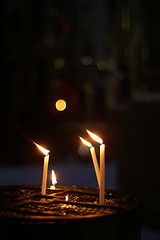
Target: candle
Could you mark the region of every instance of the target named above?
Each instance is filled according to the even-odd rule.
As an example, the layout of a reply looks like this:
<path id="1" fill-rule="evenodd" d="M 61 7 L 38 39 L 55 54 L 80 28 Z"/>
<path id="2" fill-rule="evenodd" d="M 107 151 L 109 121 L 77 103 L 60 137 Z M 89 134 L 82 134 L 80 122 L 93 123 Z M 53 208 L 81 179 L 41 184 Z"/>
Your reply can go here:
<path id="1" fill-rule="evenodd" d="M 81 137 L 80 136 L 81 141 L 87 146 L 90 147 L 90 151 L 92 158 L 94 166 L 94 168 L 96 173 L 97 181 L 100 188 L 100 175 L 98 163 L 95 151 L 95 149 L 90 142 L 89 142 L 85 140 Z"/>
<path id="2" fill-rule="evenodd" d="M 68 201 L 69 200 L 69 196 L 68 193 L 65 197 L 65 201 Z"/>
<path id="3" fill-rule="evenodd" d="M 43 174 L 42 183 L 42 189 L 41 194 L 44 195 L 46 194 L 46 187 L 47 181 L 48 167 L 49 158 L 49 154 L 47 154 L 44 158 Z"/>
<path id="4" fill-rule="evenodd" d="M 45 156 L 44 159 L 43 172 L 42 183 L 42 187 L 41 194 L 44 195 L 46 194 L 46 190 L 47 178 L 48 170 L 49 154 L 49 150 L 46 149 L 42 147 L 38 144 L 34 142 L 34 143 L 38 148 Z"/>
<path id="5" fill-rule="evenodd" d="M 104 204 L 105 200 L 105 144 L 101 144 L 100 147 L 100 189 L 99 198 L 99 202 L 100 204 Z"/>
<path id="6" fill-rule="evenodd" d="M 86 129 L 87 132 L 91 137 L 93 139 L 97 142 L 101 144 L 103 144 L 103 140 L 99 137 L 90 131 Z"/>
<path id="7" fill-rule="evenodd" d="M 94 166 L 94 167 L 96 174 L 97 179 L 99 187 L 100 187 L 100 172 L 98 163 L 95 151 L 95 147 L 94 149 L 93 145 L 90 149 L 91 154 Z"/>
<path id="8" fill-rule="evenodd" d="M 54 170 L 52 170 L 52 185 L 50 187 L 51 189 L 55 189 L 55 184 L 57 183 L 56 176 Z"/>
<path id="9" fill-rule="evenodd" d="M 97 142 L 100 143 L 100 185 L 99 198 L 99 202 L 100 204 L 104 204 L 105 200 L 105 144 L 103 144 L 103 140 L 99 137 L 90 131 L 88 130 L 86 130 L 89 135 Z"/>

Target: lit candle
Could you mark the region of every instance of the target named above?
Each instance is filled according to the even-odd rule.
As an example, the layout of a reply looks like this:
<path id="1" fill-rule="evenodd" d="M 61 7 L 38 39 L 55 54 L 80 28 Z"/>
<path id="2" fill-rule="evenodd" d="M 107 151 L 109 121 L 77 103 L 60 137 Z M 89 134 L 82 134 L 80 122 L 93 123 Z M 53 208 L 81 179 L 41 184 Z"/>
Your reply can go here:
<path id="1" fill-rule="evenodd" d="M 47 154 L 44 158 L 43 174 L 42 183 L 42 189 L 41 194 L 44 195 L 46 194 L 46 189 L 47 181 L 48 167 L 49 158 L 49 154 Z"/>
<path id="2" fill-rule="evenodd" d="M 42 147 L 36 143 L 34 141 L 34 143 L 38 148 L 45 156 L 44 159 L 43 172 L 42 183 L 42 187 L 41 194 L 44 195 L 46 194 L 46 190 L 47 178 L 48 170 L 49 154 L 49 150 L 46 149 Z"/>
<path id="3" fill-rule="evenodd" d="M 54 170 L 52 170 L 52 186 L 51 184 L 50 189 L 55 189 L 55 184 L 57 183 L 56 176 Z"/>
<path id="4" fill-rule="evenodd" d="M 90 149 L 91 154 L 94 166 L 96 174 L 99 187 L 100 187 L 100 172 L 98 163 L 95 151 L 95 148 L 92 146 Z"/>
<path id="5" fill-rule="evenodd" d="M 104 204 L 105 200 L 105 144 L 101 144 L 100 147 L 100 189 L 99 198 L 99 202 L 100 204 Z"/>
<path id="6" fill-rule="evenodd" d="M 100 187 L 100 175 L 98 163 L 95 151 L 95 149 L 90 142 L 88 142 L 81 137 L 80 136 L 81 141 L 87 146 L 90 147 L 90 150 L 94 166 L 94 167 L 96 174 L 97 179 L 99 187 Z"/>
<path id="7" fill-rule="evenodd" d="M 69 200 L 69 196 L 68 193 L 65 197 L 65 201 L 68 201 Z"/>
<path id="8" fill-rule="evenodd" d="M 99 202 L 100 204 L 104 204 L 105 200 L 105 144 L 103 144 L 103 140 L 99 137 L 93 133 L 88 130 L 87 129 L 87 133 L 97 142 L 100 143 L 100 183 L 99 198 Z"/>

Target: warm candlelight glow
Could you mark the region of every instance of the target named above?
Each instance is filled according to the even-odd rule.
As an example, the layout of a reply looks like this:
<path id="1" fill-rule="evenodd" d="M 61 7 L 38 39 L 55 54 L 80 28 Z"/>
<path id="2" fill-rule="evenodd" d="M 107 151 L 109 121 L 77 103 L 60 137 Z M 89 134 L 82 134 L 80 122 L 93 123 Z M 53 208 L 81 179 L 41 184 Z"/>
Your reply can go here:
<path id="1" fill-rule="evenodd" d="M 90 136 L 92 138 L 97 142 L 100 143 L 100 169 L 99 169 L 96 159 L 97 158 L 93 156 L 96 155 L 91 152 L 93 160 L 95 166 L 95 170 L 96 172 L 97 178 L 99 185 L 99 204 L 104 204 L 105 202 L 105 144 L 103 144 L 103 139 L 102 139 L 90 131 L 86 129 L 87 132 Z M 92 149 L 91 147 L 90 150 Z"/>
<path id="2" fill-rule="evenodd" d="M 55 105 L 57 110 L 60 111 L 64 111 L 66 108 L 66 101 L 62 99 L 60 99 L 56 101 Z"/>
<path id="3" fill-rule="evenodd" d="M 69 196 L 67 194 L 65 197 L 65 201 L 68 201 L 69 200 Z"/>
<path id="4" fill-rule="evenodd" d="M 101 144 L 103 144 L 103 139 L 102 139 L 90 131 L 88 130 L 86 130 L 87 132 L 91 137 L 92 138 L 97 142 Z"/>
<path id="5" fill-rule="evenodd" d="M 46 194 L 47 176 L 48 174 L 48 167 L 49 157 L 49 153 L 50 151 L 42 147 L 38 144 L 34 142 L 33 142 L 41 152 L 45 155 L 44 159 L 43 172 L 42 183 L 42 187 L 41 194 L 44 195 Z M 44 201 L 44 200 L 45 199 L 41 200 Z"/>
<path id="6" fill-rule="evenodd" d="M 38 144 L 34 142 L 33 142 L 37 147 L 44 155 L 48 155 L 50 151 L 44 148 Z"/>
<path id="7" fill-rule="evenodd" d="M 52 184 L 54 187 L 56 183 L 57 184 L 56 176 L 54 170 L 52 170 Z"/>
<path id="8" fill-rule="evenodd" d="M 91 147 L 92 147 L 92 144 L 88 142 L 81 137 L 80 138 L 80 139 L 86 146 Z"/>

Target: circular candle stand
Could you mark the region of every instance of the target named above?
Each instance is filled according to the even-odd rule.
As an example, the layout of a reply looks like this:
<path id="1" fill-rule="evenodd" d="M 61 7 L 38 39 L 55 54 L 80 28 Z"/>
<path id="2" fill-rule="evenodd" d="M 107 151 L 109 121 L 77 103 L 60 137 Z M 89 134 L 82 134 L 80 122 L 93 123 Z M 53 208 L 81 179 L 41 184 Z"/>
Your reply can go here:
<path id="1" fill-rule="evenodd" d="M 65 186 L 56 186 L 56 189 L 47 188 L 46 195 L 41 195 L 41 186 L 0 186 L 0 215 L 1 233 L 9 237 L 15 236 L 18 239 L 22 239 L 26 237 L 38 239 L 46 239 L 47 237 L 55 239 L 73 239 L 100 240 L 104 239 L 109 240 L 117 240 L 121 239 L 126 240 L 140 240 L 141 203 L 133 195 L 121 193 L 113 190 L 105 190 L 105 204 L 101 205 L 98 203 L 99 199 L 99 193 L 98 189 L 85 187 Z"/>

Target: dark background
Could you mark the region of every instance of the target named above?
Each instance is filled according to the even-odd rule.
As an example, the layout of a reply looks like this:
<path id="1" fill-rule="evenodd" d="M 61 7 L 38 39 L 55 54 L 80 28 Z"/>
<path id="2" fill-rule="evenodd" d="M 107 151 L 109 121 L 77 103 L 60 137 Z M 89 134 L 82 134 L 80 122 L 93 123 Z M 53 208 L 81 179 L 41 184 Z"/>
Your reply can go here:
<path id="1" fill-rule="evenodd" d="M 160 18 L 158 1 L 121 0 L 69 0 L 41 0 L 37 1 L 19 0 L 6 0 L 1 8 L 1 43 L 0 48 L 1 66 L 0 93 L 1 99 L 0 103 L 1 111 L 1 155 L 0 162 L 1 166 L 16 166 L 38 164 L 42 156 L 36 148 L 32 140 L 51 150 L 50 157 L 54 157 L 54 162 L 65 162 L 65 158 L 71 158 L 84 163 L 90 162 L 89 154 L 79 154 L 80 142 L 78 136 L 87 137 L 85 130 L 87 128 L 101 136 L 106 144 L 107 163 L 114 161 L 118 168 L 118 190 L 134 193 L 142 198 L 144 203 L 143 212 L 143 224 L 155 229 L 160 228 L 160 190 L 160 153 L 159 148 L 160 124 L 160 33 L 159 28 Z M 59 99 L 65 99 L 67 107 L 63 112 L 56 111 L 55 102 Z"/>

